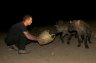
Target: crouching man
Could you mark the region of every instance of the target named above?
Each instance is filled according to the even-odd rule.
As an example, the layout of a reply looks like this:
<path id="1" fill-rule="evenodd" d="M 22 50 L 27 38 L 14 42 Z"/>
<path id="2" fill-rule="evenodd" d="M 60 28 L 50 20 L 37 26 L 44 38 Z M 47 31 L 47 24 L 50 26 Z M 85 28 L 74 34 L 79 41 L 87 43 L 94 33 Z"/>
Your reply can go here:
<path id="1" fill-rule="evenodd" d="M 26 15 L 25 17 L 24 15 L 22 22 L 17 23 L 12 26 L 9 30 L 5 39 L 5 42 L 7 46 L 13 49 L 18 50 L 19 55 L 20 54 L 24 54 L 27 53 L 26 49 L 26 45 L 30 43 L 30 40 L 35 41 L 37 41 L 37 37 L 30 34 L 27 29 L 27 26 L 31 25 L 32 21 L 32 16 L 28 15 Z"/>

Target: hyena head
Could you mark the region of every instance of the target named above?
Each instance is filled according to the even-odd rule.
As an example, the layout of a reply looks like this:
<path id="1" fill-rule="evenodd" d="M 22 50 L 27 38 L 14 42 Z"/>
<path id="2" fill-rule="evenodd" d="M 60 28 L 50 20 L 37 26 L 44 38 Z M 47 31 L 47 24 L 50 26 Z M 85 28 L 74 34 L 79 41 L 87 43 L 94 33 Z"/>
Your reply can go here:
<path id="1" fill-rule="evenodd" d="M 63 20 L 60 20 L 56 22 L 55 26 L 58 32 L 62 32 L 64 30 L 64 26 L 65 24 Z"/>

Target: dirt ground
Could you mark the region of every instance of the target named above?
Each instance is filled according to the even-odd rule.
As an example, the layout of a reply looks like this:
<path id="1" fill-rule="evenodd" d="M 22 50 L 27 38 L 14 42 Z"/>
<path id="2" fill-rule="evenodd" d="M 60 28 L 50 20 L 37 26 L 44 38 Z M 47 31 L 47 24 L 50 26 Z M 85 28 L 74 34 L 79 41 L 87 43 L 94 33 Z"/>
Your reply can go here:
<path id="1" fill-rule="evenodd" d="M 18 51 L 11 50 L 6 46 L 4 42 L 4 38 L 6 34 L 7 33 L 1 33 L 0 36 L 0 63 L 96 63 L 96 39 L 95 35 L 93 36 L 92 37 L 92 44 L 89 44 L 90 49 L 89 47 L 89 49 L 85 49 L 83 42 L 81 47 L 77 47 L 77 40 L 74 38 L 72 38 L 70 45 L 66 44 L 66 41 L 65 43 L 61 43 L 61 39 L 60 41 L 59 37 L 56 37 L 54 41 L 51 43 L 47 45 L 41 46 L 37 43 L 32 43 L 26 46 L 26 48 L 29 52 L 30 51 L 32 52 L 28 54 L 21 54 L 21 55 L 16 52 Z M 96 26 L 95 24 L 96 22 L 91 22 L 90 25 L 91 23 L 93 28 L 94 26 L 94 31 Z"/>

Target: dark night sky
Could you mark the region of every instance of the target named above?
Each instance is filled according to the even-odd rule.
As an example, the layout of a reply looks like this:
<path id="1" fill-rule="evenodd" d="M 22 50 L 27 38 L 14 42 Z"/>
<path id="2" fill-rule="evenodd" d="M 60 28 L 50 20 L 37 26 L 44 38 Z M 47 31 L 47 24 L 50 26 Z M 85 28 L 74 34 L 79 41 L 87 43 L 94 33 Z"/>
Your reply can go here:
<path id="1" fill-rule="evenodd" d="M 33 24 L 30 26 L 45 25 L 49 24 L 47 25 L 52 24 L 53 24 L 60 19 L 66 20 L 81 19 L 90 21 L 91 20 L 96 20 L 96 14 L 94 9 L 96 8 L 92 8 L 91 11 L 89 10 L 91 7 L 90 8 L 86 7 L 81 8 L 83 7 L 77 7 L 79 8 L 75 7 L 71 6 L 72 7 L 68 6 L 62 7 L 58 6 L 58 9 L 56 5 L 55 7 L 53 6 L 48 7 L 50 6 L 45 6 L 45 8 L 43 4 L 43 7 L 38 5 L 33 7 L 31 6 L 33 5 L 29 6 L 31 5 L 24 7 L 26 6 L 16 6 L 16 5 L 12 7 L 12 4 L 11 6 L 7 6 L 3 7 L 4 8 L 0 11 L 1 13 L 2 18 L 1 16 L 0 30 L 3 31 L 5 31 L 9 29 L 10 27 L 11 26 L 16 23 L 21 21 L 24 15 L 29 14 L 33 16 Z M 42 24 L 43 23 L 45 24 Z"/>

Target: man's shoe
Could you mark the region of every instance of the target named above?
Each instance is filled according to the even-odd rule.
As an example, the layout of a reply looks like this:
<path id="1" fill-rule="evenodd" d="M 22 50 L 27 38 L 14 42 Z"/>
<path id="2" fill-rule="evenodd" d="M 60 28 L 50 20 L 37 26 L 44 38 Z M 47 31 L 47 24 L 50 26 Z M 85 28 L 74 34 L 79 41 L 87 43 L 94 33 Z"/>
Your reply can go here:
<path id="1" fill-rule="evenodd" d="M 18 50 L 18 54 L 27 54 L 30 53 L 25 50 Z"/>

